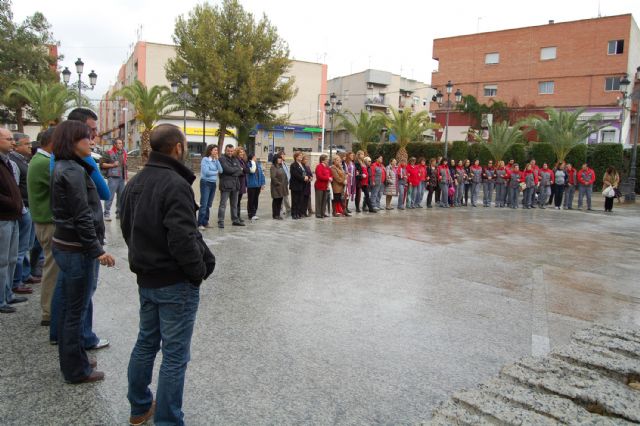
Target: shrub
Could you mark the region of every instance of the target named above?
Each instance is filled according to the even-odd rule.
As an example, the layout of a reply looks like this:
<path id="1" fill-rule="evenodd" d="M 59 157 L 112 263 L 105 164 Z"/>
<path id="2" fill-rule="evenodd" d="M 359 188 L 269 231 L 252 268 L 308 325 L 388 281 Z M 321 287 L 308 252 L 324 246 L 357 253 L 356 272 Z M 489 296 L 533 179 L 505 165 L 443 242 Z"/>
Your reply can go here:
<path id="1" fill-rule="evenodd" d="M 595 187 L 599 189 L 602 184 L 602 179 L 607 167 L 611 166 L 615 167 L 618 171 L 622 170 L 623 164 L 623 148 L 622 144 L 614 143 L 602 143 L 594 146 L 592 155 L 589 166 L 595 171 L 596 177 L 596 182 Z"/>
<path id="2" fill-rule="evenodd" d="M 567 163 L 571 163 L 574 168 L 579 169 L 584 162 L 586 161 L 587 157 L 587 153 L 588 149 L 586 144 L 582 144 L 584 145 L 579 145 L 575 147 L 570 151 L 565 160 Z"/>
<path id="3" fill-rule="evenodd" d="M 628 178 L 630 173 L 630 169 L 632 153 L 632 149 L 624 149 L 623 156 L 623 170 L 618 170 L 621 176 L 621 179 L 624 180 Z M 638 152 L 636 159 L 636 183 L 635 192 L 640 194 L 640 179 L 638 179 L 638 173 L 640 173 L 640 156 Z"/>
<path id="4" fill-rule="evenodd" d="M 468 145 L 468 149 L 467 158 L 471 159 L 472 164 L 476 159 L 480 159 L 480 152 L 483 146 L 479 143 L 469 143 Z M 482 162 L 481 162 L 481 164 L 487 164 Z"/>
<path id="5" fill-rule="evenodd" d="M 487 147 L 482 144 L 480 144 L 480 148 L 478 156 L 481 165 L 487 165 L 489 161 L 494 159 L 493 158 L 491 153 L 487 148 Z"/>
<path id="6" fill-rule="evenodd" d="M 468 157 L 468 141 L 454 141 L 448 154 L 450 159 L 454 159 L 456 162 L 461 160 L 465 161 Z"/>
<path id="7" fill-rule="evenodd" d="M 428 163 L 430 159 L 439 157 L 443 155 L 444 143 L 418 142 L 408 144 L 407 149 L 409 156 L 413 156 L 417 158 L 424 157 Z"/>
<path id="8" fill-rule="evenodd" d="M 522 168 L 527 160 L 526 150 L 525 149 L 525 144 L 517 143 L 512 146 L 507 152 L 504 159 L 505 163 L 508 163 L 512 158 L 518 164 L 519 164 Z"/>
<path id="9" fill-rule="evenodd" d="M 556 156 L 553 149 L 552 145 L 550 143 L 536 142 L 531 142 L 529 145 L 528 156 L 529 162 L 532 158 L 536 160 L 536 164 L 541 167 L 543 163 L 547 163 L 551 169 L 556 161 Z"/>

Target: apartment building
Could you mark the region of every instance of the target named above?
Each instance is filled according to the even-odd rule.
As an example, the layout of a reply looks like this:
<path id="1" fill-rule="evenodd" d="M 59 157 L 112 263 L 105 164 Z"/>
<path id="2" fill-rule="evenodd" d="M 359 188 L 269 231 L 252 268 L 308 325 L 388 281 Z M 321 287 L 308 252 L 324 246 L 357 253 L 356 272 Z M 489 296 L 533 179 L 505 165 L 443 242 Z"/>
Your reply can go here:
<path id="1" fill-rule="evenodd" d="M 271 149 L 285 149 L 289 154 L 295 148 L 315 151 L 322 129 L 316 127 L 316 114 L 319 95 L 326 92 L 327 65 L 293 60 L 289 71 L 281 78 L 287 80 L 293 78 L 295 82 L 296 95 L 276 113 L 288 117 L 286 126 L 279 126 L 273 129 L 266 129 L 260 124 L 253 133 L 249 150 L 254 151 L 258 156 L 266 158 Z M 132 105 L 123 100 L 115 101 L 113 96 L 116 91 L 132 83 L 137 79 L 149 87 L 156 85 L 171 86 L 165 75 L 165 64 L 176 55 L 175 46 L 166 44 L 139 41 L 135 45 L 132 53 L 120 69 L 115 82 L 104 95 L 99 105 L 100 131 L 105 139 L 120 137 L 127 140 L 127 149 L 139 148 L 143 127 L 135 121 L 135 112 Z M 219 127 L 217 122 L 197 118 L 187 110 L 186 135 L 190 151 L 200 153 L 206 144 L 217 143 Z M 172 123 L 182 128 L 184 118 L 182 110 L 163 117 L 158 123 Z M 225 142 L 235 143 L 235 129 L 228 129 L 232 136 L 225 137 Z M 322 103 L 325 98 L 320 96 Z"/>
<path id="2" fill-rule="evenodd" d="M 429 84 L 386 71 L 370 69 L 361 72 L 334 78 L 327 82 L 327 93 L 335 93 L 343 104 L 342 111 L 350 111 L 357 114 L 364 109 L 373 113 L 378 112 L 387 113 L 390 107 L 397 109 L 410 108 L 417 112 L 429 110 L 431 98 L 436 93 Z M 336 143 L 348 146 L 353 142 L 350 135 L 342 131 L 336 131 L 335 137 Z M 388 136 L 393 140 L 393 135 Z M 327 128 L 331 127 L 327 124 Z"/>
<path id="3" fill-rule="evenodd" d="M 566 108 L 586 108 L 584 117 L 601 114 L 606 127 L 589 137 L 588 143 L 613 142 L 630 143 L 630 116 L 629 105 L 620 105 L 619 79 L 627 73 L 633 86 L 637 68 L 640 64 L 640 31 L 631 14 L 557 23 L 550 21 L 544 25 L 436 39 L 433 43 L 433 59 L 438 61 L 438 70 L 432 73 L 432 86 L 445 92 L 446 81 L 452 81 L 455 90 L 460 89 L 464 95 L 472 95 L 485 104 L 499 100 L 507 103 L 512 108 L 540 113 L 545 107 Z M 450 116 L 449 140 L 459 139 L 469 129 L 469 118 L 458 112 Z M 434 103 L 431 109 L 436 111 L 436 120 L 444 126 L 445 111 Z"/>

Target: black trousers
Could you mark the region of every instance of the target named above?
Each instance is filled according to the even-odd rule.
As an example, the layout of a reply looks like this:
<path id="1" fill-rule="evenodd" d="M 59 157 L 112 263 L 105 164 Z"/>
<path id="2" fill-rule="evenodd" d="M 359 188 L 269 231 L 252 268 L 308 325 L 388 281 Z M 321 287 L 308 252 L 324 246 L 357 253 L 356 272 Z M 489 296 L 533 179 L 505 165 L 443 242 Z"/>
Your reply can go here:
<path id="1" fill-rule="evenodd" d="M 435 202 L 436 204 L 440 203 L 441 192 L 439 184 L 435 189 Z"/>
<path id="2" fill-rule="evenodd" d="M 304 215 L 306 208 L 307 204 L 304 203 L 304 197 L 302 189 L 301 191 L 291 191 L 291 215 L 294 217 L 300 217 Z"/>
<path id="3" fill-rule="evenodd" d="M 241 209 L 240 207 L 242 198 L 244 193 L 240 192 L 238 194 L 237 208 L 238 216 L 239 219 L 241 216 Z"/>
<path id="4" fill-rule="evenodd" d="M 467 205 L 468 204 L 469 194 L 471 186 L 471 183 L 465 183 L 464 186 L 464 195 L 465 205 Z"/>
<path id="5" fill-rule="evenodd" d="M 555 206 L 556 207 L 561 207 L 563 198 L 564 189 L 564 185 L 553 185 L 555 186 L 555 190 L 553 192 L 553 198 Z"/>
<path id="6" fill-rule="evenodd" d="M 427 188 L 428 189 L 427 198 L 427 206 L 432 206 L 433 196 L 436 191 L 438 189 L 429 185 Z M 439 197 L 436 197 L 436 203 L 440 202 L 439 201 Z"/>
<path id="7" fill-rule="evenodd" d="M 258 203 L 259 197 L 261 190 L 261 186 L 256 188 L 248 188 L 248 199 L 247 204 L 248 216 L 250 219 L 256 215 L 258 207 Z"/>
<path id="8" fill-rule="evenodd" d="M 362 191 L 364 194 L 364 203 L 370 212 L 374 210 L 372 202 L 370 198 L 369 188 L 366 185 L 361 187 Z"/>
<path id="9" fill-rule="evenodd" d="M 356 211 L 360 211 L 361 207 L 361 200 L 363 187 L 361 185 L 359 181 L 356 184 L 355 202 L 356 206 Z"/>
<path id="10" fill-rule="evenodd" d="M 280 214 L 282 206 L 283 198 L 281 197 L 279 198 L 274 198 L 272 201 L 272 216 L 274 219 L 280 216 Z"/>
<path id="11" fill-rule="evenodd" d="M 604 205 L 605 211 L 611 211 L 613 207 L 614 201 L 614 197 L 605 197 L 605 203 Z"/>

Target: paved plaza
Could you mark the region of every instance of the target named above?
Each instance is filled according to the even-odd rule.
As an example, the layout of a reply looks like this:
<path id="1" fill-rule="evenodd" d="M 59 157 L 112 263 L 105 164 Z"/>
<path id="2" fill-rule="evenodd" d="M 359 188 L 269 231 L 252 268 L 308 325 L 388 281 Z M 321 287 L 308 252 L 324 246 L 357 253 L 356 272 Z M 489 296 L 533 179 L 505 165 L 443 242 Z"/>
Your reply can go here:
<path id="1" fill-rule="evenodd" d="M 413 424 L 430 419 L 434 408 L 457 390 L 471 387 L 495 377 L 502 366 L 526 355 L 544 355 L 552 348 L 568 342 L 572 332 L 597 322 L 640 327 L 640 252 L 640 206 L 614 205 L 614 213 L 546 210 L 519 210 L 487 208 L 427 209 L 360 214 L 345 218 L 272 221 L 270 217 L 270 199 L 262 196 L 259 214 L 263 219 L 244 228 L 208 229 L 203 234 L 217 256 L 217 269 L 203 285 L 184 397 L 185 421 L 190 425 L 236 424 Z M 98 384 L 64 385 L 58 366 L 57 347 L 48 345 L 48 330 L 39 326 L 39 290 L 14 314 L 1 316 L 0 417 L 2 424 L 100 425 L 125 424 L 128 419 L 126 368 L 137 330 L 137 286 L 127 263 L 127 252 L 116 221 L 107 223 L 108 251 L 116 256 L 118 269 L 101 268 L 99 287 L 95 297 L 95 330 L 100 337 L 111 339 L 111 347 L 94 353 L 107 380 Z M 602 210 L 601 198 L 593 207 Z"/>

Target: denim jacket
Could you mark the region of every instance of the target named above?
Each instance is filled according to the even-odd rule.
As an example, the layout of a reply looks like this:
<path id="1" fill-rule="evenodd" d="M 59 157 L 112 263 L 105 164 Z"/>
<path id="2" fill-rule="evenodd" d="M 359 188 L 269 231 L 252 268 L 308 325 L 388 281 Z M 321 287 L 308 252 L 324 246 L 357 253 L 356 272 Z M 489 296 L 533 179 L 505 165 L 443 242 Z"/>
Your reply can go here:
<path id="1" fill-rule="evenodd" d="M 255 161 L 249 161 L 247 165 L 248 165 L 250 171 L 247 177 L 247 188 L 258 188 L 264 186 L 266 182 L 265 180 L 265 176 L 263 172 L 261 163 L 254 160 Z"/>
<path id="2" fill-rule="evenodd" d="M 201 162 L 201 180 L 212 183 L 217 183 L 218 174 L 222 172 L 222 167 L 219 160 L 213 160 L 209 157 L 204 157 Z"/>

